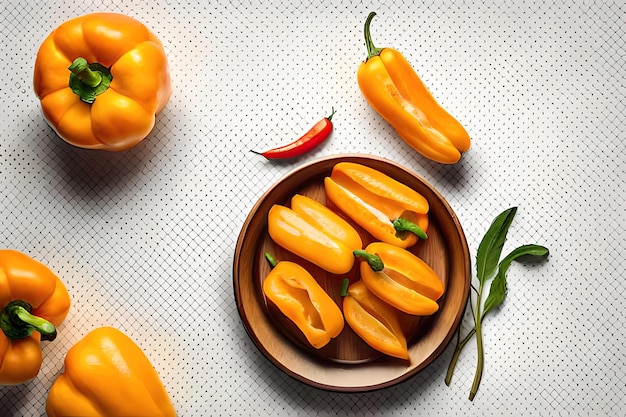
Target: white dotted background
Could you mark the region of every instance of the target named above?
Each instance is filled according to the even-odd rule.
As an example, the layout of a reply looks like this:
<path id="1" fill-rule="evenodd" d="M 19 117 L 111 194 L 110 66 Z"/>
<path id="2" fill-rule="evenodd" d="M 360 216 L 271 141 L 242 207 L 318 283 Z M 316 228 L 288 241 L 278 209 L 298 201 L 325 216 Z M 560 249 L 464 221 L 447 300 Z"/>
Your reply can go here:
<path id="1" fill-rule="evenodd" d="M 7 0 L 2 3 L 0 18 L 0 213 L 0 247 L 20 250 L 51 267 L 67 285 L 74 304 L 55 341 L 44 346 L 44 364 L 37 378 L 17 387 L 0 387 L 1 416 L 44 416 L 47 390 L 60 372 L 66 350 L 93 328 L 107 324 L 122 329 L 142 347 L 161 377 L 180 416 L 379 415 L 480 416 L 616 416 L 626 410 L 626 263 L 625 259 L 626 155 L 626 9 L 622 1 L 552 1 L 472 0 L 408 2 L 334 1 L 71 1 Z M 341 394 L 317 390 L 287 377 L 264 358 L 246 334 L 235 305 L 232 271 L 235 242 L 246 215 L 263 192 L 291 170 L 318 157 L 343 153 L 370 153 L 391 159 L 419 173 L 445 196 L 461 220 L 473 256 L 492 218 L 508 207 L 519 206 L 504 252 L 524 243 L 539 243 L 552 250 L 549 261 L 537 266 L 513 265 L 508 275 L 509 290 L 506 302 L 484 323 L 486 366 L 482 384 L 474 402 L 468 400 L 477 351 L 471 343 L 462 355 L 450 388 L 443 381 L 453 346 L 418 376 L 391 388 L 363 394 Z M 45 36 L 67 19 L 94 11 L 122 12 L 144 22 L 163 41 L 171 67 L 174 94 L 147 140 L 127 152 L 113 154 L 75 149 L 59 140 L 44 121 L 31 85 L 35 54 Z M 421 158 L 367 105 L 357 86 L 355 72 L 366 54 L 362 34 L 364 19 L 371 10 L 378 13 L 371 26 L 375 45 L 395 47 L 405 55 L 441 104 L 465 125 L 473 140 L 472 149 L 455 166 L 443 166 Z M 335 107 L 335 130 L 323 146 L 297 160 L 271 164 L 248 150 L 262 150 L 292 141 Z"/>

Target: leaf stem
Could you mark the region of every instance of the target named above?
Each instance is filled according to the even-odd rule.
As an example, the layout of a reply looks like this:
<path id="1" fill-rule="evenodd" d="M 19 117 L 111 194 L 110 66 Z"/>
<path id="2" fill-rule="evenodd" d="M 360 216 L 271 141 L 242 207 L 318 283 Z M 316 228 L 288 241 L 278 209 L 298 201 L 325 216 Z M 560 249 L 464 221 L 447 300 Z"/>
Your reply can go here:
<path id="1" fill-rule="evenodd" d="M 463 340 L 460 340 L 460 326 L 457 332 L 457 343 L 446 374 L 445 383 L 449 386 L 457 363 L 461 353 L 467 343 L 469 342 L 476 332 L 475 327 L 470 330 Z M 473 319 L 475 316 L 475 311 L 473 303 L 473 299 L 470 295 L 469 299 L 470 309 Z M 478 290 L 471 284 L 471 288 L 475 293 Z"/>
<path id="2" fill-rule="evenodd" d="M 484 351 L 482 335 L 482 311 L 481 307 L 482 303 L 482 297 L 484 286 L 484 279 L 479 284 L 476 306 L 476 310 L 474 312 L 474 329 L 476 337 L 477 349 L 477 364 L 473 382 L 470 392 L 469 399 L 472 401 L 477 393 L 482 377 L 484 365 Z"/>
<path id="3" fill-rule="evenodd" d="M 458 342 L 449 365 L 445 380 L 446 385 L 450 385 L 453 374 L 457 363 L 461 353 L 464 348 L 474 335 L 475 335 L 476 331 L 473 327 L 468 333 L 463 340 L 458 341 Z M 460 332 L 456 332 L 459 339 L 460 339 Z"/>

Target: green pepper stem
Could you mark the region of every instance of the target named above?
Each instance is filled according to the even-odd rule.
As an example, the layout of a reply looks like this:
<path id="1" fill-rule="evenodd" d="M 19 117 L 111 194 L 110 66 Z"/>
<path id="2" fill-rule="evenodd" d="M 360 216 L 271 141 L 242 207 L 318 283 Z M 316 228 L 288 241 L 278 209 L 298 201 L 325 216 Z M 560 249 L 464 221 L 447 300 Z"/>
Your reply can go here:
<path id="1" fill-rule="evenodd" d="M 340 296 L 344 297 L 348 295 L 348 291 L 349 283 L 350 283 L 348 278 L 343 278 L 341 282 L 340 295 Z"/>
<path id="2" fill-rule="evenodd" d="M 50 341 L 55 339 L 57 333 L 54 324 L 43 318 L 31 314 L 32 306 L 27 302 L 20 300 L 14 300 L 5 306 L 0 315 L 0 328 L 9 339 L 20 339 L 25 338 L 31 335 L 33 331 L 38 331 L 41 335 L 41 340 L 46 340 Z"/>
<path id="3" fill-rule="evenodd" d="M 421 227 L 407 219 L 403 218 L 399 218 L 393 221 L 393 225 L 397 232 L 401 232 L 406 231 L 410 232 L 414 234 L 420 238 L 425 240 L 429 238 L 428 237 L 425 231 Z"/>
<path id="4" fill-rule="evenodd" d="M 102 75 L 96 71 L 92 71 L 87 62 L 84 58 L 80 57 L 75 59 L 68 69 L 74 74 L 86 85 L 93 88 L 99 85 L 102 81 Z"/>
<path id="5" fill-rule="evenodd" d="M 326 118 L 330 121 L 332 121 L 332 118 L 336 111 L 335 110 L 333 106 L 331 114 Z"/>
<path id="6" fill-rule="evenodd" d="M 366 61 L 373 57 L 377 56 L 381 53 L 384 48 L 376 48 L 373 43 L 372 38 L 371 40 L 370 25 L 372 20 L 377 13 L 371 11 L 366 20 L 364 27 L 364 31 L 365 41 L 367 49 L 368 55 Z"/>
<path id="7" fill-rule="evenodd" d="M 268 252 L 266 252 L 265 255 L 265 257 L 270 265 L 271 268 L 274 268 L 277 264 L 277 262 L 275 258 Z"/>
<path id="8" fill-rule="evenodd" d="M 361 257 L 365 259 L 372 270 L 376 272 L 381 272 L 384 268 L 384 264 L 382 260 L 378 255 L 369 253 L 364 250 L 356 250 L 352 253 L 357 257 Z"/>
<path id="9" fill-rule="evenodd" d="M 109 69 L 98 63 L 93 63 L 89 64 L 84 58 L 80 57 L 74 60 L 72 64 L 67 68 L 70 70 L 69 86 L 75 94 L 79 96 L 82 101 L 92 105 L 98 95 L 104 93 L 109 87 L 113 78 Z"/>

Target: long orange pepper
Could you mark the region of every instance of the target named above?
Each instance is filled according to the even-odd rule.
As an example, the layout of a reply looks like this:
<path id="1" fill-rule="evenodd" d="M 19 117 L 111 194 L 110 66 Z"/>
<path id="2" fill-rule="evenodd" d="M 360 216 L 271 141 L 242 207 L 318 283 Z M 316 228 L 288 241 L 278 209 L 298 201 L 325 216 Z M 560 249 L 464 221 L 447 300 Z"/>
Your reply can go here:
<path id="1" fill-rule="evenodd" d="M 370 27 L 371 21 L 376 14 L 372 12 L 367 18 L 364 29 L 365 41 L 368 51 L 367 59 L 359 66 L 357 73 L 358 84 L 367 101 L 397 132 L 405 142 L 425 157 L 444 164 L 452 164 L 459 161 L 462 153 L 470 149 L 470 138 L 464 127 L 437 102 L 411 66 L 399 51 L 391 48 L 376 48 L 371 40 Z"/>
<path id="2" fill-rule="evenodd" d="M 377 239 L 397 246 L 406 248 L 415 245 L 419 238 L 426 239 L 427 237 L 429 203 L 422 195 L 407 186 L 379 171 L 361 164 L 348 162 L 340 162 L 333 167 L 331 176 L 325 178 L 324 185 L 327 198 L 356 223 Z"/>
<path id="3" fill-rule="evenodd" d="M 406 313 L 414 315 L 430 315 L 435 313 L 439 307 L 437 301 L 444 293 L 444 287 L 442 281 L 430 266 L 420 258 L 405 249 L 382 242 L 375 242 L 368 245 L 365 250 L 355 251 L 355 255 L 366 259 L 360 266 L 360 277 L 371 292 L 392 306 Z"/>

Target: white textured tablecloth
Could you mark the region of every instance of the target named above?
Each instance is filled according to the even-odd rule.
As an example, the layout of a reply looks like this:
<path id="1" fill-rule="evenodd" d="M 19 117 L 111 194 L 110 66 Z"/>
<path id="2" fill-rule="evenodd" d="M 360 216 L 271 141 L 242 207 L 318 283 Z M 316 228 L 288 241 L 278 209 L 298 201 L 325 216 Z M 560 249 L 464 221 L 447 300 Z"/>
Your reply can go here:
<path id="1" fill-rule="evenodd" d="M 55 342 L 44 345 L 44 363 L 37 379 L 16 387 L 0 387 L 0 416 L 39 416 L 45 413 L 46 392 L 60 371 L 66 350 L 95 326 L 118 326 L 142 347 L 161 377 L 180 416 L 372 415 L 485 416 L 617 416 L 626 410 L 626 275 L 625 246 L 626 10 L 622 2 L 489 0 L 485 1 L 370 2 L 188 1 L 4 1 L 0 16 L 0 191 L 0 247 L 20 250 L 51 267 L 68 286 L 73 306 Z M 269 363 L 251 342 L 238 315 L 233 290 L 232 264 L 237 235 L 250 209 L 264 191 L 291 170 L 318 157 L 344 153 L 370 153 L 389 158 L 419 173 L 442 193 L 460 218 L 473 256 L 492 218 L 511 205 L 520 207 L 504 250 L 526 243 L 539 243 L 551 249 L 550 261 L 535 267 L 514 264 L 508 275 L 509 289 L 505 303 L 484 324 L 486 365 L 482 385 L 473 403 L 468 398 L 477 353 L 472 343 L 462 355 L 451 387 L 443 384 L 452 346 L 431 366 L 407 382 L 380 391 L 351 395 L 320 391 L 293 380 Z M 173 94 L 150 137 L 133 149 L 115 154 L 74 149 L 57 138 L 43 119 L 31 84 L 35 56 L 43 37 L 67 19 L 94 11 L 113 11 L 133 16 L 151 28 L 164 43 L 171 68 Z M 357 87 L 355 71 L 366 55 L 362 26 L 369 11 L 377 11 L 372 28 L 375 45 L 395 47 L 405 55 L 441 104 L 465 125 L 473 139 L 472 149 L 453 167 L 429 162 L 411 150 L 367 104 Z M 248 150 L 263 150 L 293 140 L 335 107 L 335 130 L 325 144 L 301 159 L 271 164 Z"/>

